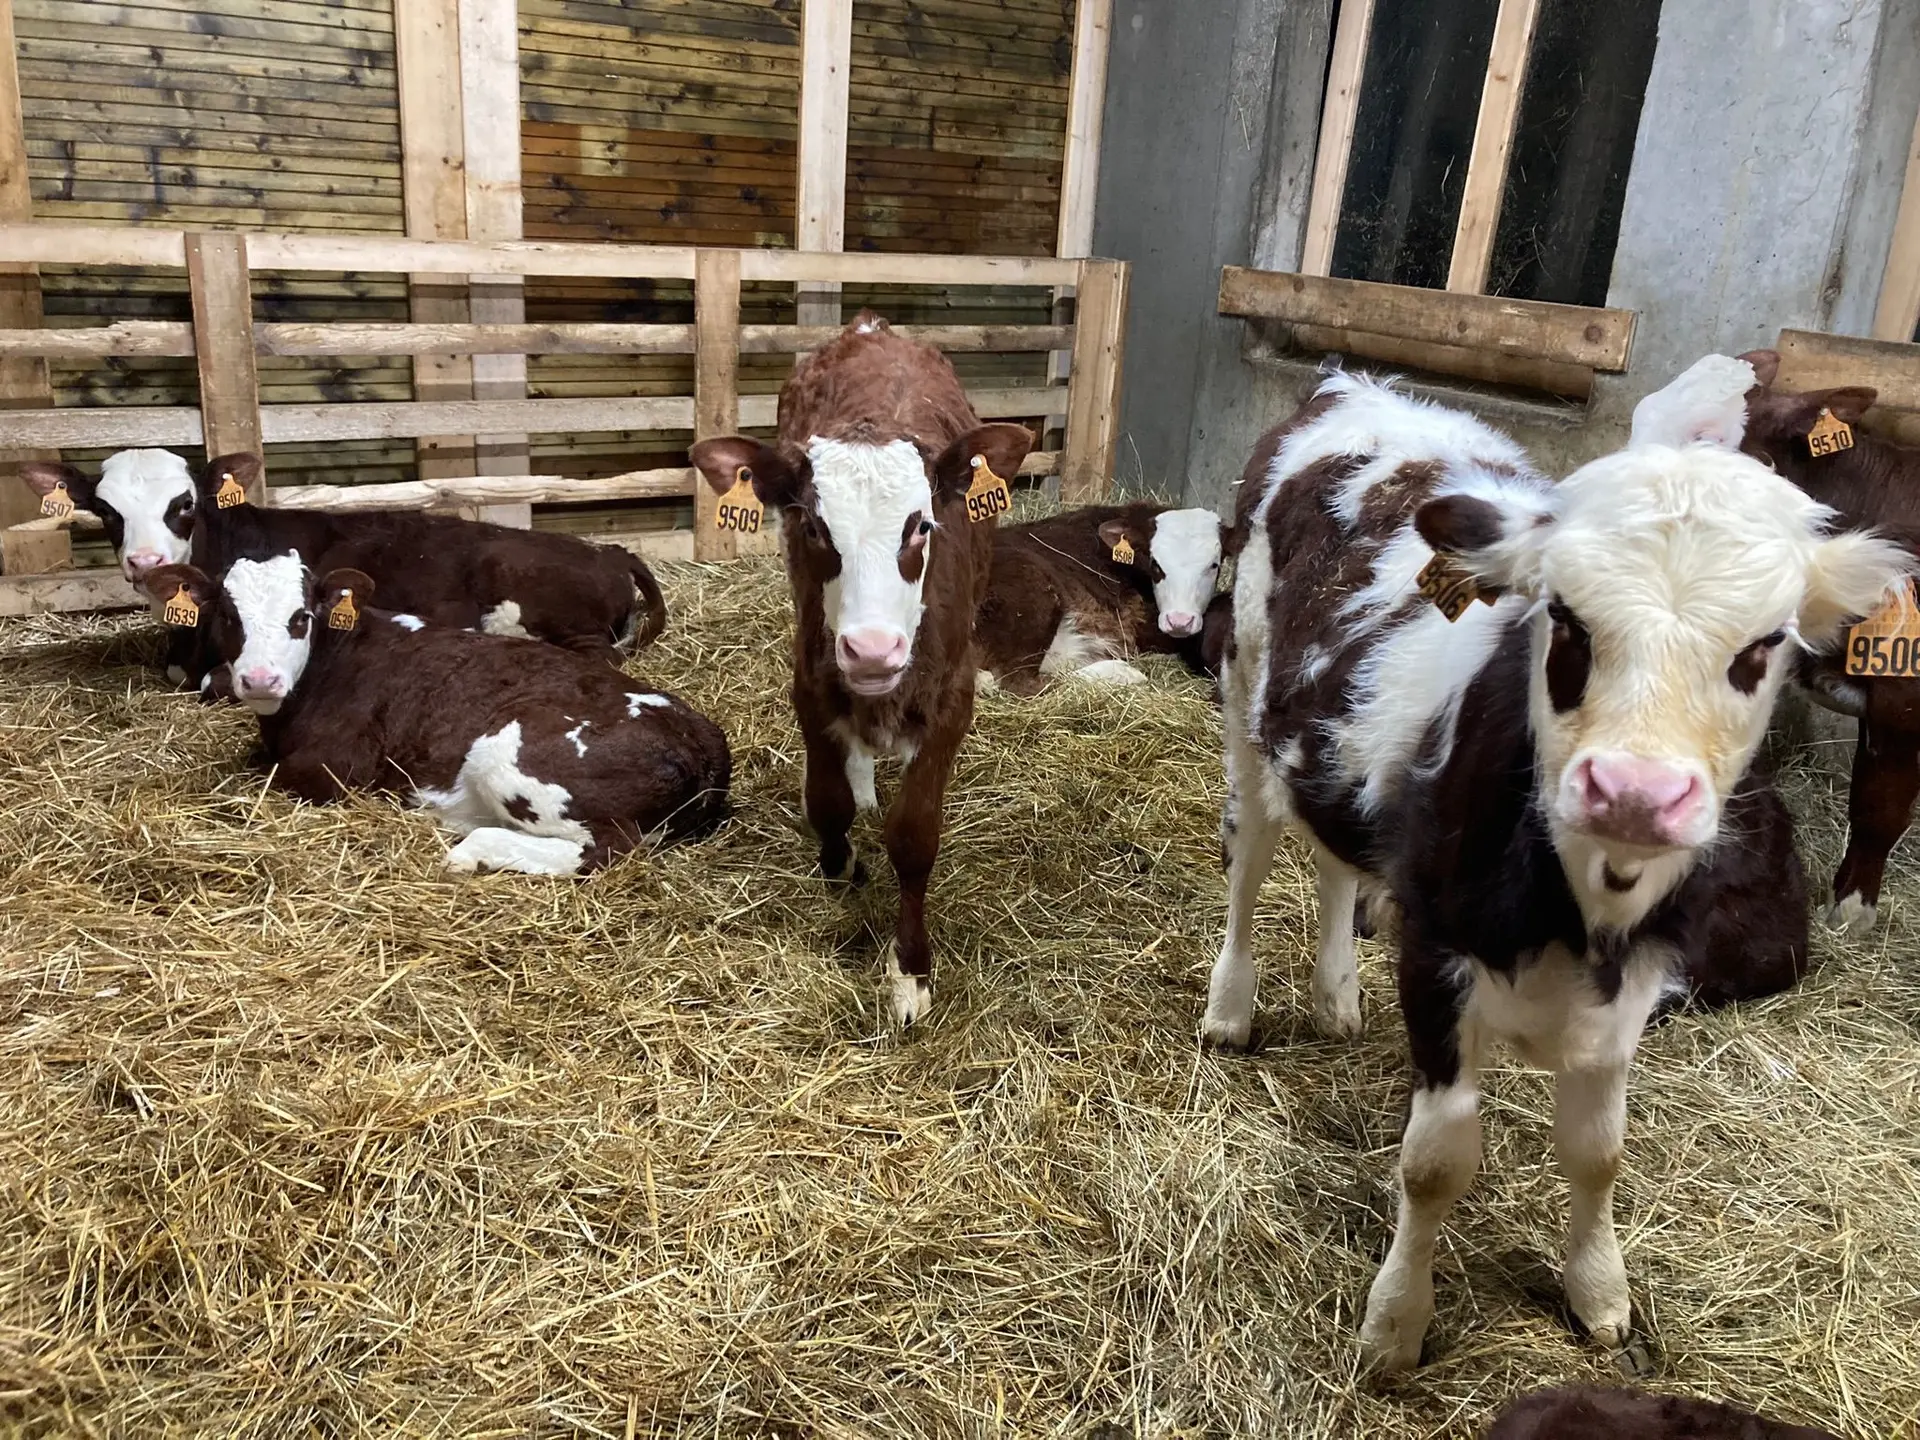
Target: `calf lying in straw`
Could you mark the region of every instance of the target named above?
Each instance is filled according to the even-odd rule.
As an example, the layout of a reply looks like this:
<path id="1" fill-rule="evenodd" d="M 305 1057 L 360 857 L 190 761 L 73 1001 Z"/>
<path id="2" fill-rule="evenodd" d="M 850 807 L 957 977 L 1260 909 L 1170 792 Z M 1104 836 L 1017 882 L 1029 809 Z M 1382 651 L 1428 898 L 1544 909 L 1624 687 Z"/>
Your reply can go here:
<path id="1" fill-rule="evenodd" d="M 995 534 L 988 594 L 975 615 L 975 636 L 981 668 L 1012 694 L 1032 695 L 1058 677 L 1107 684 L 1132 684 L 1145 678 L 1127 659 L 1138 653 L 1178 653 L 1198 670 L 1201 622 L 1221 565 L 1221 526 L 1212 511 L 1136 504 L 1078 509 L 1035 522 L 1003 528 Z"/>
<path id="2" fill-rule="evenodd" d="M 690 837 L 711 828 L 726 814 L 731 755 L 721 729 L 674 697 L 649 690 L 596 659 L 526 640 L 425 625 L 418 617 L 366 608 L 374 583 L 358 570 L 336 569 L 317 581 L 291 551 L 269 560 L 237 560 L 218 584 L 191 565 L 165 565 L 146 574 L 144 585 L 175 626 L 202 625 L 229 677 L 234 697 L 256 712 L 275 784 L 309 801 L 330 801 L 355 788 L 399 792 L 465 836 L 449 853 L 449 867 L 567 875 L 595 869 L 642 842 Z"/>
<path id="3" fill-rule="evenodd" d="M 1500 1413 L 1484 1440 L 1839 1440 L 1831 1432 L 1770 1419 L 1732 1406 L 1685 1397 L 1656 1395 L 1630 1389 L 1581 1385 L 1539 1391 L 1520 1397 Z"/>

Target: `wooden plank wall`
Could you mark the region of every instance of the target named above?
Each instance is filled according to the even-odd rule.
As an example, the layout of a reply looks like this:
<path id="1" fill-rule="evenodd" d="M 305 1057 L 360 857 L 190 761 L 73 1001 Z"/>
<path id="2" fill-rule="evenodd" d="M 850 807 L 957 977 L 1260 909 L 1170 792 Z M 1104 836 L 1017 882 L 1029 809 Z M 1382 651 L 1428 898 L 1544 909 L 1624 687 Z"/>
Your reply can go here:
<path id="1" fill-rule="evenodd" d="M 398 123 L 390 0 L 14 0 L 18 59 L 35 219 L 398 232 L 402 227 Z M 42 281 L 47 324 L 86 325 L 108 310 L 130 317 L 187 320 L 191 315 L 184 272 L 75 273 L 45 266 Z M 310 275 L 256 277 L 257 319 L 407 319 L 403 278 Z M 409 362 L 401 357 L 354 360 L 262 359 L 259 366 L 263 402 L 410 399 Z M 53 364 L 57 403 L 197 404 L 192 360 L 128 359 L 103 367 Z M 275 449 L 275 483 L 337 483 L 408 478 L 412 446 L 375 443 Z M 83 462 L 100 452 L 72 452 Z"/>

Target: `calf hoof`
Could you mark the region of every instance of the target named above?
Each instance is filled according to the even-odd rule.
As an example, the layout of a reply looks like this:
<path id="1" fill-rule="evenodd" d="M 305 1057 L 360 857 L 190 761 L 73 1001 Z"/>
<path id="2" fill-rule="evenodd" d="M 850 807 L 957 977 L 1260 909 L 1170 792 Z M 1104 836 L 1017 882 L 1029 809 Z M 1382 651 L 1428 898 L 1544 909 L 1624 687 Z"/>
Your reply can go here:
<path id="1" fill-rule="evenodd" d="M 821 856 L 820 865 L 823 874 L 830 884 L 854 888 L 862 887 L 868 879 L 868 873 L 856 850 L 849 847 L 845 860 L 837 871 L 831 867 L 825 856 Z"/>
<path id="2" fill-rule="evenodd" d="M 1417 1368 L 1420 1362 L 1426 1326 L 1425 1322 L 1403 1323 L 1390 1316 L 1377 1316 L 1371 1310 L 1362 1326 L 1360 1345 L 1362 1369 L 1374 1375 L 1385 1377 L 1404 1375 Z"/>
<path id="3" fill-rule="evenodd" d="M 894 1021 L 901 1030 L 907 1030 L 917 1022 L 927 1020 L 932 1007 L 933 994 L 930 977 L 906 974 L 898 967 L 897 946 L 890 944 L 886 954 L 885 969 L 889 980 L 890 996 Z"/>
<path id="4" fill-rule="evenodd" d="M 1204 1041 L 1214 1048 L 1227 1051 L 1246 1051 L 1250 1045 L 1252 1029 L 1251 1016 L 1231 1016 L 1216 1013 L 1214 1007 L 1210 1005 L 1202 1021 L 1201 1031 Z"/>
<path id="5" fill-rule="evenodd" d="M 1360 1038 L 1365 1028 L 1357 996 L 1334 997 L 1316 998 L 1313 1008 L 1313 1024 L 1318 1033 L 1327 1039 L 1344 1040 Z"/>
<path id="6" fill-rule="evenodd" d="M 1877 917 L 1877 907 L 1864 901 L 1856 891 L 1843 897 L 1825 912 L 1824 921 L 1828 928 L 1849 939 L 1862 939 L 1872 931 Z"/>

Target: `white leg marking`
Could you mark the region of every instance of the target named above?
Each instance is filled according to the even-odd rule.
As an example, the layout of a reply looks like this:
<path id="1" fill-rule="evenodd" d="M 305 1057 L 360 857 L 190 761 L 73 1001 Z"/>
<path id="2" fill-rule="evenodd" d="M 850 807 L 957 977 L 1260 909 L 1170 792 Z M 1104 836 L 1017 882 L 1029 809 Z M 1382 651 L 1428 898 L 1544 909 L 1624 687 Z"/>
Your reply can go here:
<path id="1" fill-rule="evenodd" d="M 1252 952 L 1251 932 L 1260 889 L 1269 872 L 1282 826 L 1270 817 L 1258 797 L 1245 804 L 1243 799 L 1237 826 L 1229 841 L 1229 908 L 1226 936 L 1211 974 L 1208 1001 L 1202 1025 L 1203 1036 L 1210 1044 L 1243 1049 L 1250 1039 L 1257 984 L 1257 969 Z"/>
<path id="2" fill-rule="evenodd" d="M 1849 939 L 1862 939 L 1873 930 L 1877 916 L 1877 907 L 1866 903 L 1857 891 L 1841 898 L 1825 912 L 1824 921 L 1827 927 Z"/>
<path id="3" fill-rule="evenodd" d="M 529 835 L 519 831 L 495 827 L 483 827 L 472 831 L 448 852 L 447 869 L 458 872 L 471 872 L 484 869 L 514 871 L 531 874 L 570 875 L 578 873 L 584 847 L 579 841 Z"/>
<path id="4" fill-rule="evenodd" d="M 1415 1091 L 1399 1160 L 1399 1211 L 1391 1249 L 1369 1292 L 1361 1336 L 1362 1360 L 1368 1367 L 1388 1374 L 1416 1367 L 1434 1306 L 1432 1261 L 1439 1229 L 1450 1209 L 1470 1185 L 1481 1158 L 1478 1080 L 1464 1069 L 1455 1085 Z"/>
<path id="5" fill-rule="evenodd" d="M 1357 872 L 1324 851 L 1316 852 L 1319 933 L 1313 987 L 1313 1011 L 1315 1027 L 1330 1039 L 1359 1037 L 1363 1028 L 1356 963 L 1353 921 L 1359 878 Z"/>
<path id="6" fill-rule="evenodd" d="M 1615 1350 L 1625 1345 L 1630 1334 L 1630 1303 L 1628 1282 L 1613 1223 L 1611 1198 L 1625 1140 L 1627 1063 L 1563 1072 L 1556 1076 L 1554 1136 L 1557 1159 L 1570 1187 L 1571 1209 L 1564 1282 L 1569 1303 L 1595 1343 Z"/>
<path id="7" fill-rule="evenodd" d="M 894 1020 L 899 1028 L 904 1029 L 927 1018 L 930 1013 L 933 998 L 931 984 L 927 978 L 906 975 L 899 967 L 896 944 L 890 942 L 885 953 L 884 966 L 889 983 Z"/>
<path id="8" fill-rule="evenodd" d="M 507 600 L 483 614 L 480 627 L 483 632 L 490 634 L 523 638 L 528 638 L 529 633 L 521 624 L 521 608 L 516 601 Z"/>
<path id="9" fill-rule="evenodd" d="M 1075 682 L 1097 686 L 1111 687 L 1128 686 L 1146 683 L 1148 677 L 1131 663 L 1117 659 L 1096 660 L 1068 674 L 1067 678 Z"/>
<path id="10" fill-rule="evenodd" d="M 857 810 L 872 810 L 878 807 L 875 783 L 875 758 L 871 754 L 849 749 L 845 764 L 845 771 Z"/>
<path id="11" fill-rule="evenodd" d="M 442 791 L 422 787 L 411 796 L 415 804 L 435 810 L 442 824 L 464 835 L 482 828 L 506 828 L 537 836 L 561 838 L 583 848 L 592 838 L 585 825 L 566 816 L 573 797 L 564 786 L 542 781 L 520 770 L 518 763 L 522 742 L 521 724 L 514 720 L 495 733 L 475 738 L 451 789 Z M 525 818 L 517 817 L 509 806 L 523 811 Z"/>

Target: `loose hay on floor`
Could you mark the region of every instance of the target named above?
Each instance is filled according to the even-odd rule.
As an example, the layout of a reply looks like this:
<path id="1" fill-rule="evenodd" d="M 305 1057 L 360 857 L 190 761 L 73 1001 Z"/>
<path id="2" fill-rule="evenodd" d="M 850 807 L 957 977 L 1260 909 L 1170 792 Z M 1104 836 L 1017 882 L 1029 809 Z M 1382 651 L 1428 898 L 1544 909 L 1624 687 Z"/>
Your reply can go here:
<path id="1" fill-rule="evenodd" d="M 720 718 L 736 747 L 738 816 L 713 839 L 576 882 L 443 875 L 444 842 L 426 819 L 373 799 L 329 809 L 292 804 L 242 768 L 253 721 L 161 690 L 150 668 L 158 638 L 142 619 L 13 621 L 0 631 L 0 758 L 7 785 L 0 985 L 0 1418 L 23 1433 L 790 1435 L 1417 1436 L 1472 1433 L 1510 1393 L 1559 1380 L 1616 1378 L 1566 1331 L 1554 1279 L 1566 1197 L 1548 1159 L 1547 1084 L 1516 1068 L 1489 1077 L 1486 1171 L 1444 1236 L 1430 1366 L 1395 1391 L 1356 1382 L 1356 1308 L 1386 1243 L 1405 1061 L 1382 953 L 1362 947 L 1369 1036 L 1354 1046 L 1318 1041 L 1306 1025 L 1308 875 L 1296 848 L 1282 854 L 1259 933 L 1265 1050 L 1250 1059 L 1203 1054 L 1194 1033 L 1225 904 L 1214 852 L 1220 786 L 1214 714 L 1200 686 L 1159 665 L 1154 688 L 985 701 L 960 763 L 933 900 L 941 979 L 933 1025 L 903 1042 L 884 1033 L 875 960 L 890 910 L 890 875 L 850 902 L 825 893 L 798 825 L 799 749 L 783 695 L 787 602 L 770 564 L 669 568 L 672 628 L 633 668 Z M 1636 1300 L 1659 1348 L 1662 1385 L 1796 1415 L 1858 1437 L 1912 1435 L 1920 1402 L 1920 999 L 1912 865 L 1902 865 L 1882 935 L 1838 951 L 1800 993 L 1738 1014 L 1671 1022 L 1649 1037 L 1637 1075 L 1619 1217 Z M 1824 874 L 1845 808 L 1830 771 L 1799 769 L 1791 784 Z"/>

